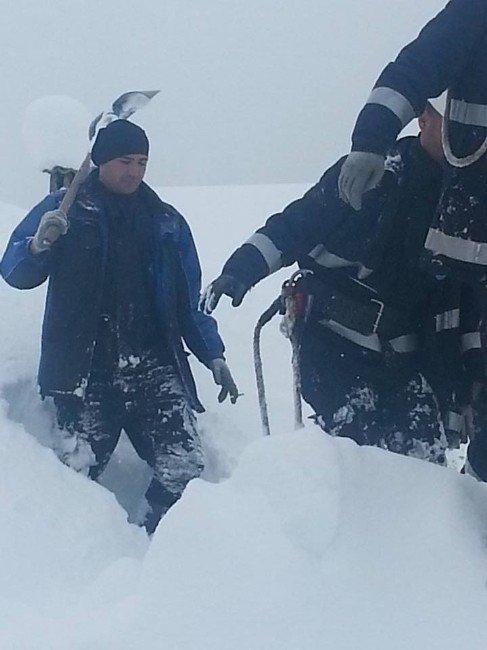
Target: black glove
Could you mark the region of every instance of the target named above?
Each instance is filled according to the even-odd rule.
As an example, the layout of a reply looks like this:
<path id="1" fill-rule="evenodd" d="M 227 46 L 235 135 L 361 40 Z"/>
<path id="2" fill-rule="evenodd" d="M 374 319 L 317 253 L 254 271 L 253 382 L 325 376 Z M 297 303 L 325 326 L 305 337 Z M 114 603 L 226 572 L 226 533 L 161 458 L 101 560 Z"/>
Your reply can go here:
<path id="1" fill-rule="evenodd" d="M 227 295 L 232 298 L 232 307 L 239 307 L 249 288 L 231 275 L 223 274 L 208 285 L 203 294 L 200 303 L 200 309 L 209 315 L 216 308 L 222 295 Z"/>

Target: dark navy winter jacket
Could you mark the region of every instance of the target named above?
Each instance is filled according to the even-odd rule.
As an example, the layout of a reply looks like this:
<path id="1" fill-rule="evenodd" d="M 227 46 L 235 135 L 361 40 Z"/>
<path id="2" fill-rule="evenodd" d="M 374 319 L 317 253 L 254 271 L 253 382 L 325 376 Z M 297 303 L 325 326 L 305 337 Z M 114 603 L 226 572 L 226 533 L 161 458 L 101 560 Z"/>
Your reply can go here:
<path id="1" fill-rule="evenodd" d="M 440 13 L 424 27 L 417 38 L 402 50 L 395 61 L 387 65 L 379 77 L 366 104 L 358 117 L 352 138 L 353 150 L 383 153 L 392 146 L 400 130 L 415 117 L 423 112 L 428 98 L 436 97 L 449 88 L 451 103 L 446 118 L 448 122 L 449 141 L 453 154 L 460 158 L 474 154 L 482 145 L 487 135 L 487 2 L 483 0 L 451 0 Z"/>
<path id="2" fill-rule="evenodd" d="M 433 278 L 419 269 L 423 243 L 438 200 L 441 183 L 441 167 L 431 159 L 420 145 L 419 138 L 408 137 L 399 140 L 387 158 L 385 175 L 379 188 L 366 194 L 361 212 L 357 212 L 338 198 L 337 181 L 344 158 L 340 160 L 325 172 L 320 181 L 301 198 L 288 205 L 281 213 L 271 216 L 261 228 L 229 258 L 223 270 L 250 287 L 272 272 L 297 262 L 301 268 L 311 270 L 326 282 L 332 281 L 330 274 L 357 276 L 357 271 L 363 268 L 377 271 L 367 279 L 379 293 L 382 300 L 399 306 L 403 309 L 429 299 Z"/>
<path id="3" fill-rule="evenodd" d="M 34 288 L 49 279 L 42 334 L 41 356 L 38 377 L 41 394 L 46 395 L 61 392 L 82 391 L 88 380 L 99 318 L 107 249 L 108 223 L 101 196 L 96 192 L 95 171 L 81 189 L 70 211 L 68 232 L 54 244 L 51 251 L 32 257 L 28 247 L 43 214 L 59 206 L 63 192 L 51 193 L 29 213 L 13 232 L 0 265 L 1 274 L 10 285 L 22 289 Z M 198 310 L 201 285 L 201 272 L 198 257 L 189 226 L 181 215 L 170 205 L 163 202 L 147 185 L 142 184 L 139 190 L 141 198 L 152 216 L 152 254 L 154 262 L 154 290 L 161 333 L 169 347 L 193 408 L 202 411 L 181 339 L 199 360 L 207 367 L 213 359 L 223 357 L 224 347 L 214 319 Z"/>
<path id="4" fill-rule="evenodd" d="M 338 197 L 337 180 L 344 159 L 338 160 L 305 195 L 274 215 L 228 258 L 221 273 L 232 276 L 249 288 L 274 271 L 297 262 L 301 269 L 311 270 L 337 301 L 342 293 L 353 299 L 353 309 L 359 317 L 364 304 L 362 288 L 369 287 L 367 294 L 375 304 L 390 307 L 399 317 L 387 339 L 400 341 L 410 334 L 423 338 L 421 366 L 437 390 L 449 394 L 452 384 L 466 386 L 462 376 L 464 365 L 470 380 L 484 375 L 480 352 L 479 318 L 471 298 L 463 295 L 460 285 L 449 280 L 438 281 L 420 267 L 424 240 L 437 203 L 441 184 L 441 167 L 431 159 L 420 145 L 419 138 L 407 137 L 398 141 L 396 147 L 387 157 L 385 175 L 379 187 L 365 195 L 361 211 L 357 212 Z M 311 311 L 303 336 L 316 336 L 327 330 L 314 322 L 315 314 Z M 368 352 L 355 346 L 356 368 L 366 363 Z M 372 271 L 364 280 L 357 281 L 358 274 L 365 269 Z M 384 367 L 385 374 L 390 382 L 397 371 Z M 330 336 L 323 334 L 323 345 L 330 346 Z M 355 345 L 345 340 L 342 348 L 349 350 Z M 441 354 L 433 360 L 431 350 L 439 350 Z M 331 345 L 342 345 L 338 340 Z"/>
<path id="5" fill-rule="evenodd" d="M 394 61 L 383 70 L 357 120 L 352 138 L 352 150 L 383 153 L 391 146 L 400 130 L 412 119 L 423 112 L 428 98 L 438 97 L 447 88 L 448 97 L 443 126 L 443 148 L 448 162 L 440 201 L 425 242 L 431 264 L 448 274 L 472 283 L 485 283 L 487 276 L 487 223 L 485 217 L 487 206 L 487 3 L 483 0 L 450 0 L 443 10 L 424 27 L 417 38 L 405 47 Z"/>

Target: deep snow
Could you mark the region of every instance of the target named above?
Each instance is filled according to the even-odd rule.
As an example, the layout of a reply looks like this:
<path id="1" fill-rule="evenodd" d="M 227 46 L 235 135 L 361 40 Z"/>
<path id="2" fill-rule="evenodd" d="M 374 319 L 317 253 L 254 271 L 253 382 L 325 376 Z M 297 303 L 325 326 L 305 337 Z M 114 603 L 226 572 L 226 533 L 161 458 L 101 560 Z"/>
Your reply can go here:
<path id="1" fill-rule="evenodd" d="M 207 370 L 194 363 L 201 396 L 208 410 L 200 419 L 208 461 L 204 477 L 194 481 L 162 522 L 150 543 L 142 530 L 126 522 L 126 514 L 109 491 L 64 467 L 44 445 L 49 443 L 52 414 L 48 404 L 40 402 L 34 387 L 44 288 L 20 293 L 1 283 L 0 354 L 0 648 L 8 650 L 112 649 L 231 650 L 391 650 L 455 650 L 468 644 L 469 650 L 483 650 L 487 645 L 487 487 L 453 471 L 375 449 L 357 447 L 352 441 L 328 438 L 312 425 L 292 433 L 290 349 L 273 321 L 263 335 L 264 363 L 273 435 L 268 439 L 261 436 L 251 357 L 251 333 L 258 315 L 273 299 L 286 272 L 254 289 L 237 312 L 224 302 L 216 312 L 227 347 L 228 360 L 244 395 L 235 406 L 216 404 L 217 391 Z M 268 216 L 307 189 L 303 186 L 255 186 L 251 187 L 168 189 L 161 194 L 190 220 L 204 266 L 206 281 L 215 277 L 229 252 Z M 134 509 L 150 475 L 123 440 L 104 478 L 130 510 Z M 10 205 L 0 204 L 0 236 L 2 247 L 22 211 Z"/>

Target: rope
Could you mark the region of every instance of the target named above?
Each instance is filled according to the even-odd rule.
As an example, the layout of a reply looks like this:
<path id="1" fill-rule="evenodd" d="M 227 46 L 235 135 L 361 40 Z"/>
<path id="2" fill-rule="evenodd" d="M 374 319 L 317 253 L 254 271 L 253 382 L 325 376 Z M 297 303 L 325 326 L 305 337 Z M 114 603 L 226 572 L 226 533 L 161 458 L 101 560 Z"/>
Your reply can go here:
<path id="1" fill-rule="evenodd" d="M 285 302 L 286 306 L 286 310 L 280 326 L 281 333 L 290 340 L 292 351 L 292 357 L 291 359 L 293 378 L 294 425 L 296 430 L 303 427 L 301 391 L 301 379 L 299 359 L 299 337 L 297 329 L 298 317 L 297 319 L 295 296 L 292 292 L 293 286 L 293 277 L 287 286 L 290 290 L 286 296 Z"/>
<path id="2" fill-rule="evenodd" d="M 280 295 L 259 318 L 254 330 L 253 341 L 254 367 L 255 372 L 260 412 L 263 431 L 264 435 L 270 435 L 270 429 L 263 373 L 263 367 L 260 346 L 260 336 L 262 328 L 266 324 L 277 314 L 281 307 L 282 301 Z"/>

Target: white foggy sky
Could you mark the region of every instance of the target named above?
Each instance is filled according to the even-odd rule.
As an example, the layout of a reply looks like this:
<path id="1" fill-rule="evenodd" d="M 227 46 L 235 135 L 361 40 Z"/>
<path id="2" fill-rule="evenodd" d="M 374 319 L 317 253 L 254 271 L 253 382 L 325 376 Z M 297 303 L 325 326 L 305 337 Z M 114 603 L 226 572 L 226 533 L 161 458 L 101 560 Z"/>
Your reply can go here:
<path id="1" fill-rule="evenodd" d="M 60 94 L 79 99 L 93 116 L 110 106 L 113 99 L 126 90 L 162 88 L 161 94 L 133 119 L 147 129 L 151 144 L 151 157 L 148 181 L 154 185 L 199 185 L 253 183 L 312 182 L 340 155 L 348 151 L 351 130 L 358 111 L 382 67 L 446 2 L 439 0 L 366 0 L 140 0 L 136 3 L 110 0 L 18 0 L 7 8 L 5 0 L 0 27 L 2 101 L 0 105 L 0 135 L 4 163 L 0 180 L 0 197 L 26 207 L 41 198 L 47 187 L 47 179 L 35 170 L 24 149 L 21 136 L 24 111 L 33 100 L 46 95 Z"/>

